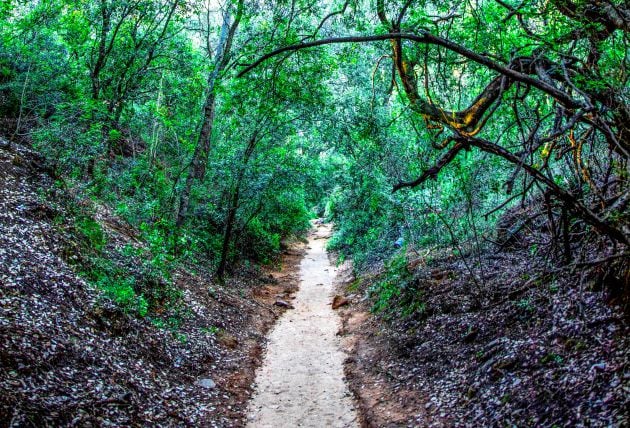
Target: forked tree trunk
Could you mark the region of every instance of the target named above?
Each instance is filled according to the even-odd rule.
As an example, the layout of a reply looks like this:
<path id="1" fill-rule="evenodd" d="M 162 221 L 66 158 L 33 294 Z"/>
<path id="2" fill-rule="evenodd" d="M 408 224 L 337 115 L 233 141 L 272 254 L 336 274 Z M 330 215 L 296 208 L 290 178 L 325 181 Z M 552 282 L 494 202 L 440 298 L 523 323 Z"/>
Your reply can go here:
<path id="1" fill-rule="evenodd" d="M 211 144 L 211 140 L 216 110 L 216 87 L 219 81 L 221 73 L 226 67 L 234 35 L 238 26 L 243 13 L 243 0 L 239 0 L 234 22 L 230 24 L 231 16 L 228 11 L 224 15 L 213 69 L 209 76 L 207 93 L 203 109 L 203 122 L 200 130 L 184 187 L 180 196 L 175 228 L 180 229 L 184 223 L 189 210 L 192 188 L 195 181 L 200 182 L 204 180 Z"/>

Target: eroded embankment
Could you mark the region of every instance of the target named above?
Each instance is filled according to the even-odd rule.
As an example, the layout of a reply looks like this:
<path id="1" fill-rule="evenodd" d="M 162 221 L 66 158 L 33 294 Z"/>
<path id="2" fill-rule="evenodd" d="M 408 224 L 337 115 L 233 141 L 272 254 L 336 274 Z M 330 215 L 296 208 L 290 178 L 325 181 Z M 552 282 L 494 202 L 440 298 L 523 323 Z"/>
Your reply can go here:
<path id="1" fill-rule="evenodd" d="M 9 144 L 0 138 L 0 426 L 210 426 L 231 427 L 244 425 L 244 412 L 256 368 L 259 363 L 265 334 L 283 309 L 272 306 L 277 295 L 288 296 L 297 286 L 297 269 L 303 254 L 299 245 L 285 252 L 282 272 L 242 269 L 222 287 L 212 281 L 212 272 L 198 264 L 177 267 L 172 273 L 173 287 L 183 293 L 175 306 L 158 308 L 143 318 L 124 312 L 76 273 L 87 269 L 81 238 L 72 233 L 73 217 L 64 204 L 56 200 L 53 180 L 41 166 L 42 159 L 27 147 Z M 141 250 L 144 245 L 138 232 L 103 206 L 75 196 L 74 205 L 92 207 L 86 214 L 102 231 L 107 242 L 99 256 L 104 260 L 117 260 L 128 245 Z M 133 269 L 143 261 L 132 259 L 126 274 L 143 279 L 141 271 Z M 50 198 L 38 196 L 50 193 Z"/>

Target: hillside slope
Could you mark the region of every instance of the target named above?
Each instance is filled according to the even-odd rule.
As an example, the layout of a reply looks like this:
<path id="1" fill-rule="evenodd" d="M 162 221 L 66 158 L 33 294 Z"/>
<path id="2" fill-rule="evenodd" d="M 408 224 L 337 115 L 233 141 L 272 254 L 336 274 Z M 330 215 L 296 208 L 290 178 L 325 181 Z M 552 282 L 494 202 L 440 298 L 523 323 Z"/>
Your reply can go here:
<path id="1" fill-rule="evenodd" d="M 283 292 L 295 286 L 295 278 L 286 275 L 280 282 L 256 272 L 245 272 L 222 288 L 215 288 L 201 266 L 194 266 L 196 273 L 180 268 L 173 273 L 173 283 L 182 293 L 179 318 L 156 314 L 142 318 L 124 312 L 75 273 L 81 266 L 71 267 L 67 261 L 76 256 L 71 244 L 74 238 L 61 233 L 62 225 L 71 221 L 63 207 L 39 196 L 52 190 L 53 180 L 42 170 L 39 157 L 28 149 L 3 142 L 0 156 L 0 426 L 104 426 L 188 425 L 207 426 L 240 426 L 255 367 L 258 363 L 264 334 L 276 317 L 279 308 L 271 309 L 273 294 Z M 99 220 L 108 238 L 107 251 L 115 252 L 131 242 L 141 245 L 131 228 L 101 210 Z M 297 253 L 286 257 L 289 266 L 299 258 Z"/>
<path id="2" fill-rule="evenodd" d="M 626 427 L 629 422 L 627 410 L 630 403 L 630 329 L 619 301 L 611 299 L 610 289 L 576 267 L 546 267 L 544 258 L 522 248 L 500 253 L 486 252 L 480 256 L 480 263 L 469 270 L 459 257 L 449 256 L 413 259 L 406 267 L 412 278 L 408 284 L 421 302 L 420 309 L 410 314 L 395 310 L 373 314 L 371 300 L 358 298 L 382 278 L 382 273 L 356 279 L 347 268 L 345 282 L 339 290 L 353 296 L 353 304 L 343 311 L 346 348 L 350 355 L 344 368 L 363 412 L 365 426 L 465 426 Z"/>

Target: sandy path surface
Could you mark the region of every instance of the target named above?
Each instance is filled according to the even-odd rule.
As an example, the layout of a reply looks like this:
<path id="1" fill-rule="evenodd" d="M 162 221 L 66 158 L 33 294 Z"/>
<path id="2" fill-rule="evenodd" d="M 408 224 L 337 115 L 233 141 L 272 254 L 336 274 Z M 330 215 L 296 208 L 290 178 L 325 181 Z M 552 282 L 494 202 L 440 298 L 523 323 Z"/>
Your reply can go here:
<path id="1" fill-rule="evenodd" d="M 346 356 L 341 350 L 337 333 L 339 329 L 339 319 L 330 306 L 336 269 L 329 264 L 325 249 L 326 239 L 331 232 L 327 225 L 318 225 L 315 233 L 311 235 L 308 250 L 300 266 L 301 285 L 292 304 L 296 307 L 284 314 L 270 334 L 265 358 L 256 378 L 256 389 L 248 410 L 248 427 L 357 427 L 357 419 L 351 394 L 344 381 L 343 362 Z"/>

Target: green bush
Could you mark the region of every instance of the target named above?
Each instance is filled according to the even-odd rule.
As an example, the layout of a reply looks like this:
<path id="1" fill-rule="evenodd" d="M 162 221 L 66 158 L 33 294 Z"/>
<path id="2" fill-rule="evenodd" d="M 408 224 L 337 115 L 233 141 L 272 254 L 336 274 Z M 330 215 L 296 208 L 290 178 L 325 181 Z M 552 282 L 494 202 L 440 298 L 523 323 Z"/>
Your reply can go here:
<path id="1" fill-rule="evenodd" d="M 407 285 L 411 281 L 412 277 L 407 268 L 407 262 L 404 249 L 386 262 L 385 269 L 381 279 L 371 286 L 368 293 L 373 300 L 373 305 L 372 310 L 377 313 L 387 311 L 393 298 L 399 296 L 401 292 Z"/>
<path id="2" fill-rule="evenodd" d="M 138 247 L 128 244 L 116 251 L 106 248 L 107 240 L 105 232 L 96 219 L 75 205 L 74 209 L 79 211 L 69 231 L 74 234 L 79 243 L 77 257 L 69 259 L 76 264 L 80 274 L 91 284 L 100 290 L 126 312 L 142 317 L 168 307 L 170 313 L 177 313 L 183 293 L 170 282 L 170 275 L 172 257 L 166 248 L 164 228 L 169 228 L 168 224 L 157 223 L 152 225 L 143 224 L 141 228 L 142 236 L 147 244 L 147 247 Z"/>
<path id="3" fill-rule="evenodd" d="M 420 290 L 417 287 L 417 282 L 407 268 L 406 249 L 403 248 L 385 263 L 385 270 L 381 275 L 381 279 L 376 282 L 369 288 L 368 293 L 373 302 L 372 309 L 373 313 L 380 313 L 388 317 L 395 315 L 407 317 L 424 312 L 425 306 Z"/>
<path id="4" fill-rule="evenodd" d="M 280 252 L 280 241 L 281 237 L 279 233 L 275 233 L 268 230 L 259 218 L 254 218 L 248 225 L 244 233 L 242 244 L 245 253 L 251 255 L 264 264 L 269 264 L 276 255 Z"/>
<path id="5" fill-rule="evenodd" d="M 266 264 L 271 262 L 279 253 L 282 238 L 302 235 L 311 227 L 310 222 L 312 214 L 306 205 L 304 192 L 298 188 L 290 191 L 285 191 L 274 194 L 265 199 L 261 212 L 249 221 L 243 231 L 242 236 L 238 237 L 238 243 L 235 248 L 240 254 L 233 253 L 231 258 L 239 256 L 248 257 Z"/>
<path id="6" fill-rule="evenodd" d="M 143 295 L 138 295 L 134 289 L 135 278 L 131 277 L 119 279 L 114 279 L 104 276 L 101 279 L 97 285 L 100 289 L 104 291 L 105 295 L 110 298 L 124 310 L 130 312 L 135 312 L 139 317 L 144 317 L 148 314 L 149 304 Z"/>
<path id="7" fill-rule="evenodd" d="M 141 317 L 147 316 L 149 310 L 150 304 L 142 293 L 137 292 L 138 286 L 136 282 L 136 278 L 125 269 L 116 264 L 113 260 L 108 259 L 101 256 L 93 256 L 83 264 L 84 270 L 80 272 L 88 282 L 103 292 L 104 296 L 108 297 L 126 312 L 135 314 Z"/>
<path id="8" fill-rule="evenodd" d="M 83 237 L 91 249 L 95 250 L 97 252 L 101 252 L 106 245 L 107 241 L 104 231 L 98 222 L 92 217 L 83 215 L 79 217 L 76 222 L 76 226 L 79 234 Z"/>
<path id="9" fill-rule="evenodd" d="M 95 168 L 96 164 L 106 156 L 106 146 L 103 140 L 103 124 L 97 120 L 104 120 L 106 115 L 102 108 L 90 101 L 77 101 L 58 105 L 55 113 L 46 124 L 39 129 L 33 135 L 35 146 L 55 167 L 58 174 L 70 177 L 75 180 L 81 180 L 99 173 L 99 168 Z"/>

